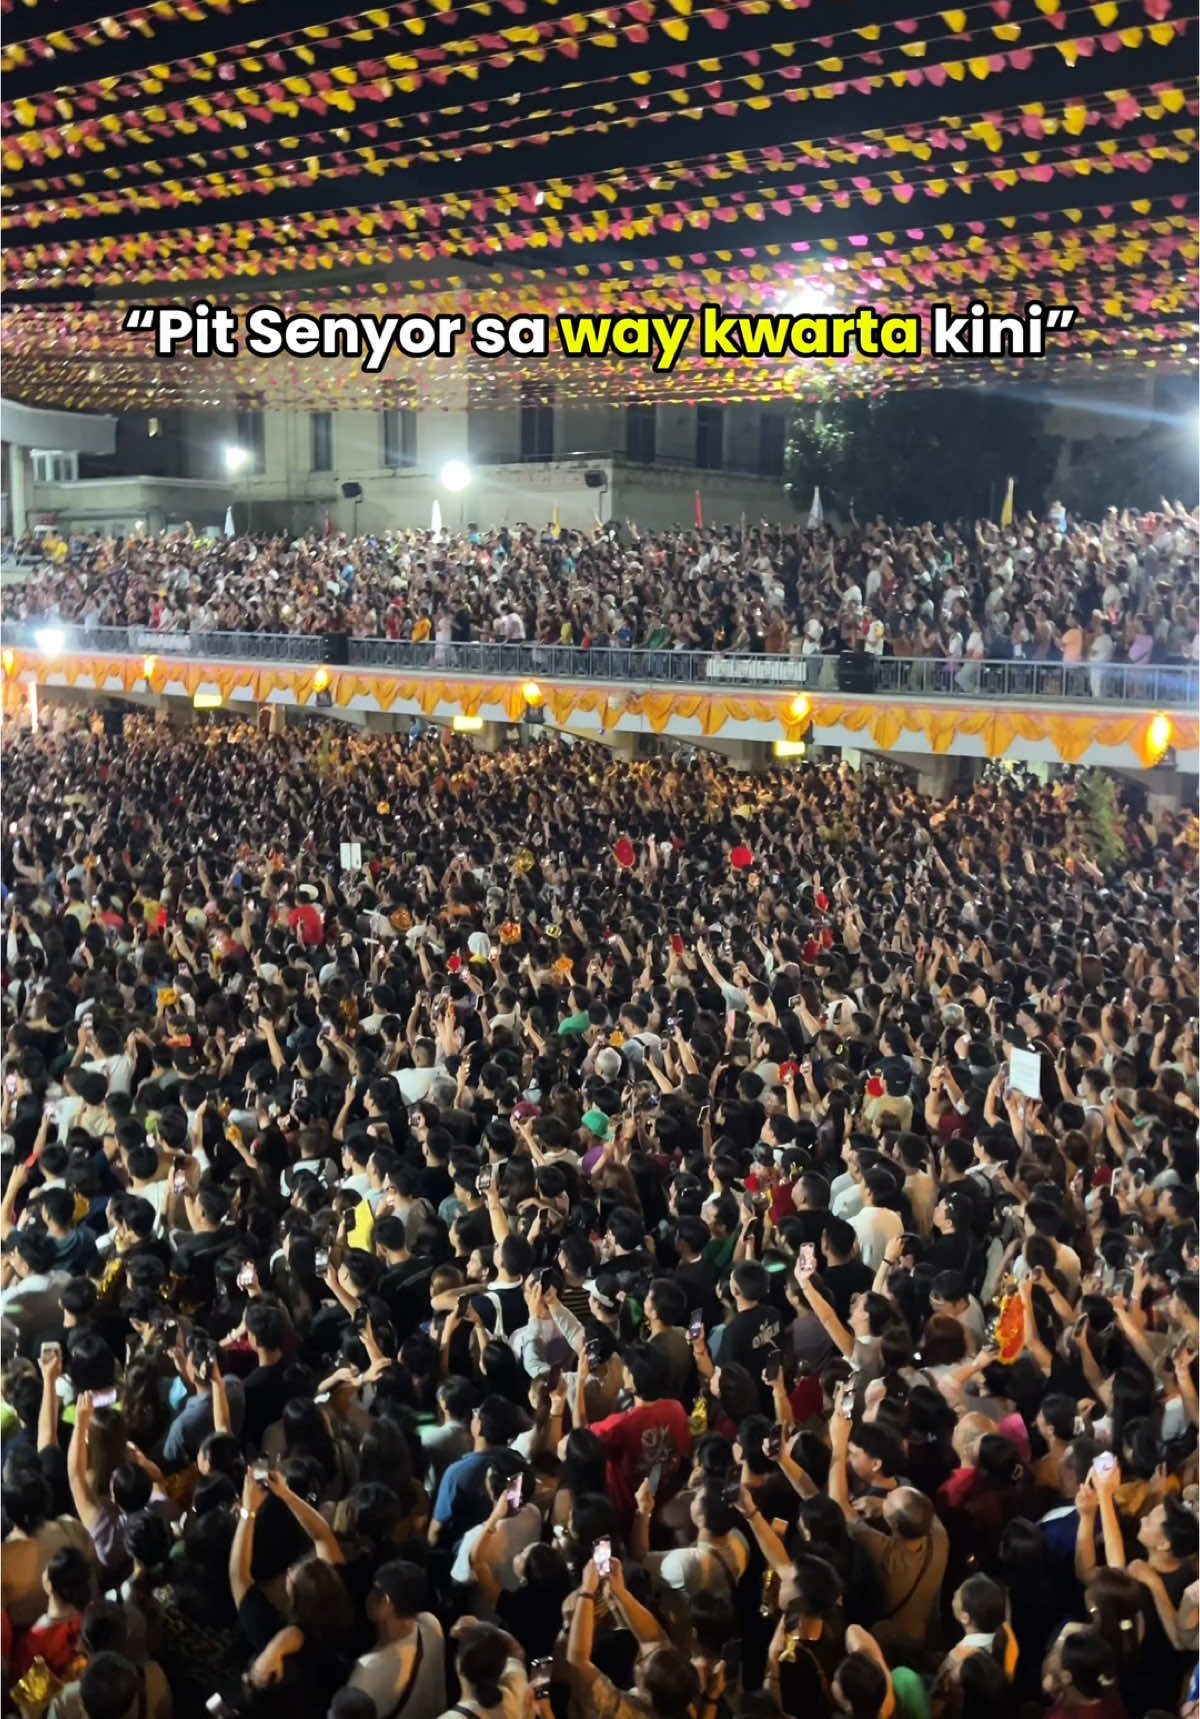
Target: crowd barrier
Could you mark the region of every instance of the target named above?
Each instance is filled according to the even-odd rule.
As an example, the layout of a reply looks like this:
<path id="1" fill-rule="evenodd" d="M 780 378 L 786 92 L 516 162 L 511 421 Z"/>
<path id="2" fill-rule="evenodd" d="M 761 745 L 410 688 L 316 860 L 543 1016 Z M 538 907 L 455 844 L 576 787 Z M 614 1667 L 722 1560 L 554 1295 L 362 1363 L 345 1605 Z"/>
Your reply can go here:
<path id="1" fill-rule="evenodd" d="M 1194 707 L 1200 699 L 1200 673 L 1196 664 L 1106 664 L 1003 660 L 956 662 L 933 658 L 875 657 L 859 653 L 813 657 L 594 646 L 586 647 L 517 643 L 427 641 L 416 643 L 341 635 L 216 632 L 160 632 L 150 628 L 78 627 L 47 622 L 6 625 L 0 633 L 4 645 L 38 652 L 48 658 L 82 654 L 148 655 L 304 665 L 330 663 L 367 669 L 510 678 L 514 676 L 634 684 L 764 686 L 832 693 L 995 702 L 1011 700 L 1102 701 L 1160 708 Z"/>

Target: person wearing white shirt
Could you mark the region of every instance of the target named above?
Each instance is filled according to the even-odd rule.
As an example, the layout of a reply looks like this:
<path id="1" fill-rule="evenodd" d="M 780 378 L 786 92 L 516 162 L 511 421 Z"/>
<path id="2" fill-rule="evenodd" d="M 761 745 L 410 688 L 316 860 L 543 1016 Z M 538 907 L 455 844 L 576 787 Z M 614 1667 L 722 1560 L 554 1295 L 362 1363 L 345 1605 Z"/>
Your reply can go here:
<path id="1" fill-rule="evenodd" d="M 862 1209 L 848 1220 L 856 1234 L 863 1263 L 875 1270 L 884 1259 L 887 1242 L 903 1234 L 903 1221 L 900 1214 L 878 1203 L 893 1193 L 895 1184 L 887 1171 L 878 1169 L 868 1171 L 862 1182 Z"/>
<path id="2" fill-rule="evenodd" d="M 413 1067 L 394 1071 L 393 1075 L 406 1106 L 412 1107 L 426 1098 L 439 1073 L 436 1063 L 436 1048 L 432 1040 L 421 1038 L 416 1041 L 413 1048 Z"/>
<path id="3" fill-rule="evenodd" d="M 446 1702 L 445 1645 L 441 1626 L 434 1615 L 418 1609 L 428 1581 L 422 1568 L 401 1559 L 382 1565 L 374 1577 L 367 1602 L 368 1615 L 376 1631 L 377 1647 L 357 1659 L 349 1680 L 350 1687 L 367 1692 L 380 1716 L 402 1714 L 405 1719 L 436 1719 Z"/>
<path id="4" fill-rule="evenodd" d="M 452 1581 L 467 1585 L 482 1579 L 490 1587 L 514 1593 L 520 1584 L 512 1562 L 525 1548 L 541 1538 L 541 1513 L 535 1503 L 513 1504 L 519 1487 L 522 1493 L 530 1488 L 530 1482 L 524 1474 L 514 1476 L 506 1463 L 496 1462 L 489 1465 L 484 1477 L 485 1490 L 493 1506 L 487 1521 L 466 1531 L 459 1543 L 451 1572 Z M 484 1567 L 491 1578 L 479 1576 Z"/>

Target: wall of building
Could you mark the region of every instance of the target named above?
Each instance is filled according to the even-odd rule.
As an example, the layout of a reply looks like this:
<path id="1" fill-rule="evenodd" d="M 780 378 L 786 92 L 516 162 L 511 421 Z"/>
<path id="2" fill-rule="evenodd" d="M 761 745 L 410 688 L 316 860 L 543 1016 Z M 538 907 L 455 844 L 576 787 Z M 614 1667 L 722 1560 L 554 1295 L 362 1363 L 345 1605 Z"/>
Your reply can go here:
<path id="1" fill-rule="evenodd" d="M 545 524 L 557 513 L 561 525 L 585 528 L 611 517 L 632 519 L 654 528 L 693 521 L 696 488 L 708 523 L 790 516 L 780 481 L 752 476 L 759 449 L 760 407 L 732 408 L 724 413 L 724 470 L 696 471 L 696 408 L 660 405 L 656 419 L 656 463 L 627 462 L 625 407 L 574 403 L 555 409 L 554 460 L 522 462 L 520 406 L 472 411 L 424 411 L 417 414 L 415 464 L 397 469 L 385 467 L 382 412 L 366 410 L 331 411 L 330 469 L 314 470 L 312 416 L 307 410 L 263 414 L 263 470 L 229 469 L 228 454 L 240 449 L 237 414 L 223 411 L 132 414 L 120 421 L 112 457 L 86 468 L 97 475 L 78 485 L 34 485 L 27 506 L 32 517 L 49 514 L 85 529 L 131 530 L 139 518 L 150 531 L 190 520 L 196 527 L 222 521 L 230 498 L 238 530 L 339 529 L 371 533 L 429 525 L 436 499 L 446 526 L 500 521 Z M 465 493 L 448 493 L 440 478 L 449 461 L 466 463 L 473 477 Z M 588 467 L 606 472 L 608 490 L 587 489 L 583 474 Z M 357 509 L 341 492 L 344 482 L 361 483 L 363 494 Z"/>
<path id="2" fill-rule="evenodd" d="M 209 528 L 221 529 L 233 491 L 228 482 L 217 484 L 177 478 L 113 477 L 58 484 L 31 484 L 28 516 L 31 524 L 50 523 L 81 532 L 101 532 L 118 536 L 141 529 L 150 534 L 190 524 L 198 534 Z"/>
<path id="3" fill-rule="evenodd" d="M 676 524 L 690 526 L 694 520 L 695 496 L 699 492 L 704 525 L 738 524 L 743 513 L 750 524 L 764 518 L 772 522 L 792 520 L 795 516 L 789 499 L 778 480 L 722 472 L 687 470 L 668 470 L 625 464 L 618 467 L 614 481 L 611 517 L 631 520 L 650 529 L 664 529 Z"/>

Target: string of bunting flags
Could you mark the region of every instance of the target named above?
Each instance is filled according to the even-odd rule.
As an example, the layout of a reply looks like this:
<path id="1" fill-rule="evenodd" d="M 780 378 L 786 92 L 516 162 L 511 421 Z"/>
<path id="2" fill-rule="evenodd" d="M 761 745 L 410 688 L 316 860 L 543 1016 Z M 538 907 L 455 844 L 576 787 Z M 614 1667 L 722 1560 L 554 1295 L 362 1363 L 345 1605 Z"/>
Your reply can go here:
<path id="1" fill-rule="evenodd" d="M 501 38 L 533 36 L 533 42 L 455 59 L 453 43 L 406 54 L 229 89 L 93 116 L 86 108 L 123 98 L 121 80 L 96 80 L 96 86 L 55 93 L 36 104 L 27 97 L 0 106 L 0 122 L 5 128 L 4 163 L 11 173 L 43 162 L 153 144 L 154 139 L 211 134 L 311 115 L 341 117 L 420 89 L 424 80 L 439 88 L 456 74 L 476 82 L 482 65 L 502 70 L 516 58 L 542 64 L 550 50 L 540 37 L 555 26 L 546 21 L 501 32 Z M 878 49 L 864 50 L 847 61 L 838 55 L 796 63 L 796 42 L 778 42 L 734 56 L 751 68 L 735 75 L 747 94 L 714 82 L 689 85 L 687 65 L 667 67 L 667 74 L 686 87 L 666 93 L 693 116 L 709 109 L 720 118 L 732 118 L 740 106 L 757 113 L 772 105 L 761 67 L 764 57 L 788 63 L 770 69 L 785 86 L 775 99 L 796 103 L 928 83 L 937 89 L 968 78 L 980 82 L 1010 70 L 1028 73 L 1040 55 L 1057 51 L 1071 66 L 1100 52 L 1112 54 L 1149 43 L 1166 48 L 1187 32 L 1193 19 L 1164 17 L 1161 21 L 1084 35 L 884 70 L 872 69 L 883 57 Z M 620 29 L 604 28 L 586 37 L 590 46 L 609 50 L 630 42 L 630 30 L 646 30 L 646 24 L 625 22 Z M 730 0 L 730 9 L 753 15 L 774 5 L 793 10 L 800 0 Z M 149 74 L 163 67 L 138 72 L 136 100 L 162 94 L 167 82 Z M 576 58 L 581 37 L 566 32 L 553 46 Z M 637 71 L 617 76 L 616 83 L 648 81 L 651 74 Z M 690 21 L 673 15 L 661 27 L 679 26 L 686 40 Z M 807 68 L 821 71 L 824 80 L 810 86 L 801 81 Z M 656 0 L 625 0 L 625 7 L 652 10 Z M 1144 5 L 1166 11 L 1171 0 L 1141 0 Z M 565 84 L 558 93 L 587 86 Z M 651 96 L 632 98 L 651 107 Z M 268 69 L 252 55 L 249 65 Z M 572 14 L 586 22 L 598 15 Z M 693 15 L 711 20 L 711 10 Z M 436 57 L 422 65 L 419 54 Z M 46 122 L 55 113 L 63 123 Z"/>
<path id="2" fill-rule="evenodd" d="M 958 130 L 946 120 L 913 137 L 867 136 L 859 147 L 849 138 L 802 141 L 752 152 L 737 151 L 618 172 L 489 189 L 344 208 L 337 217 L 339 232 L 426 228 L 453 233 L 446 221 L 508 220 L 518 211 L 531 217 L 542 209 L 548 244 L 553 246 L 557 212 L 570 204 L 606 203 L 611 234 L 621 238 L 617 216 L 646 223 L 636 237 L 657 230 L 657 221 L 690 214 L 695 205 L 683 200 L 667 206 L 658 199 L 684 185 L 701 187 L 741 175 L 781 175 L 805 169 L 906 160 L 906 168 L 853 173 L 844 187 L 837 178 L 729 192 L 726 197 L 754 219 L 756 204 L 788 216 L 796 199 L 812 214 L 823 208 L 822 192 L 840 209 L 858 197 L 875 207 L 887 196 L 903 204 L 915 193 L 935 199 L 952 190 L 970 197 L 981 174 L 997 192 L 1022 183 L 1047 184 L 1054 175 L 1080 178 L 1130 169 L 1147 174 L 1158 160 L 1188 161 L 1197 141 L 1195 127 L 1180 125 L 1163 134 L 1144 133 L 1124 145 L 1107 136 L 1089 143 L 1059 142 L 1055 150 L 1029 148 L 1031 142 L 1079 135 L 1091 127 L 1115 130 L 1178 113 L 1194 120 L 1200 108 L 1196 93 L 1168 85 L 1146 90 L 1140 97 L 1107 91 L 1103 109 L 1068 101 L 1058 112 L 979 116 Z M 295 161 L 182 183 L 55 196 L 52 205 L 21 205 L 0 217 L 0 230 L 10 231 L 129 212 L 139 213 L 309 186 L 323 178 L 343 179 L 414 164 L 413 156 L 386 157 L 387 146 L 319 160 Z M 209 249 L 212 234 L 230 237 L 241 247 L 248 233 L 261 240 L 286 235 L 288 220 L 266 220 L 189 231 L 187 248 Z M 653 194 L 640 218 L 620 197 L 621 191 Z M 534 221 L 517 221 L 512 230 L 520 238 L 542 230 Z M 974 142 L 997 145 L 989 154 L 962 159 Z M 710 197 L 703 207 L 720 219 L 720 201 Z M 948 165 L 931 160 L 935 152 L 959 156 Z"/>
<path id="3" fill-rule="evenodd" d="M 6 390 L 32 403 L 112 411 L 161 407 L 502 406 L 520 400 L 788 402 L 939 380 L 984 384 L 998 376 L 1192 365 L 1198 264 L 1196 173 L 1200 100 L 1193 57 L 1197 14 L 1171 0 L 980 0 L 878 19 L 854 0 L 615 0 L 584 12 L 575 0 L 411 0 L 323 18 L 315 0 L 280 15 L 251 0 L 154 0 L 87 21 L 34 0 L 0 0 L 9 16 L 0 120 Z M 709 303 L 735 315 L 899 307 L 928 326 L 936 305 L 971 301 L 1018 315 L 1032 296 L 1076 315 L 1038 359 L 906 351 L 870 357 L 736 356 L 683 342 L 672 368 L 599 348 L 581 363 L 555 342 L 531 356 L 485 354 L 468 337 L 475 317 L 588 315 L 699 315 Z M 181 301 L 462 318 L 468 332 L 448 362 L 391 356 L 379 375 L 349 357 L 156 355 L 144 328 L 124 328 L 126 309 L 168 296 Z"/>

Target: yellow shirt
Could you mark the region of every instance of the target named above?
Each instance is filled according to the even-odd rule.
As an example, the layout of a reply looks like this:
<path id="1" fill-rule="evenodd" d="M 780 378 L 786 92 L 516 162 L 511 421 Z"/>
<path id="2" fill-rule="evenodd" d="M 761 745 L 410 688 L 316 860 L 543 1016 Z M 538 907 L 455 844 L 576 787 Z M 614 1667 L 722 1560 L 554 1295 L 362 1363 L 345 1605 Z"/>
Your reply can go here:
<path id="1" fill-rule="evenodd" d="M 363 1199 L 355 1209 L 353 1225 L 348 1234 L 347 1241 L 350 1248 L 367 1252 L 371 1252 L 374 1223 L 372 1210 L 368 1201 Z"/>

